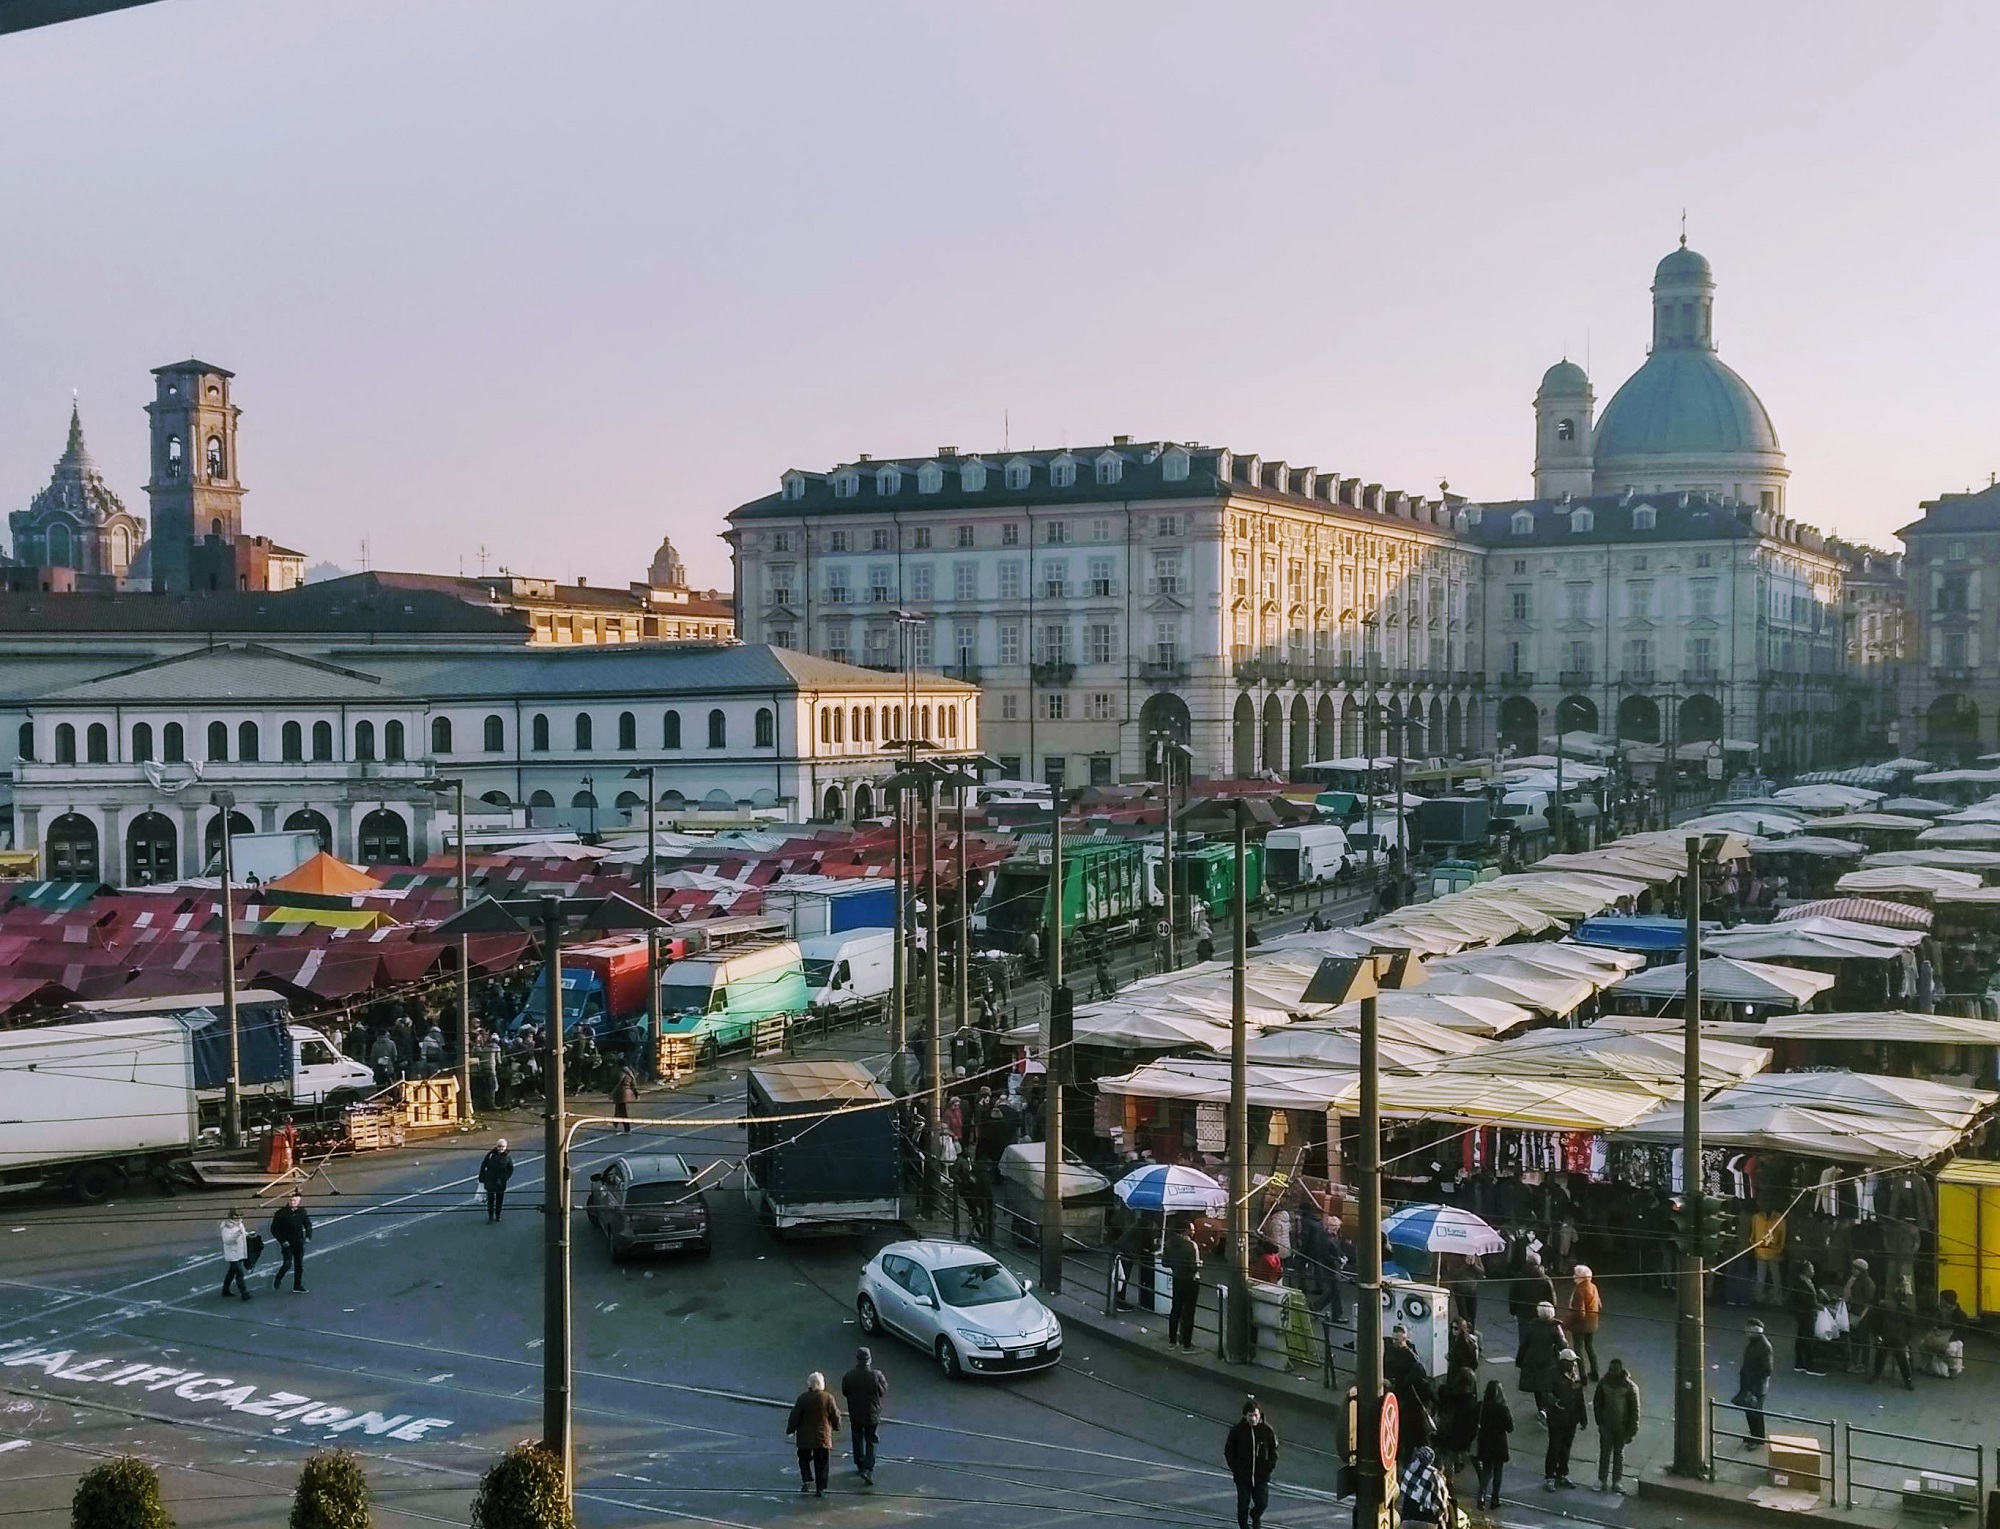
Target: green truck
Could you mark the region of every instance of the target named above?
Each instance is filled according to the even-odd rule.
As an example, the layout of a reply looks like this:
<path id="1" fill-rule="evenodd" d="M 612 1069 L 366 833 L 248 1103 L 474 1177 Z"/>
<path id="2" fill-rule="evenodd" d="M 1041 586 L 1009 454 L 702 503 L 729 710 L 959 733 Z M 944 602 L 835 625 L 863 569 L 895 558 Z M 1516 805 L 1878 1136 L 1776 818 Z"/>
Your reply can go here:
<path id="1" fill-rule="evenodd" d="M 1117 939 L 1146 929 L 1149 918 L 1142 844 L 1137 840 L 1081 839 L 1065 843 L 1061 905 L 1062 930 L 1066 942 L 1089 931 Z M 1025 954 L 1032 934 L 1038 951 L 1046 941 L 1053 903 L 1050 849 L 1044 848 L 1020 854 L 1002 863 L 996 875 L 986 915 L 989 943 L 1010 951 Z"/>
<path id="2" fill-rule="evenodd" d="M 1232 916 L 1235 874 L 1233 841 L 1216 841 L 1185 849 L 1176 856 L 1176 903 L 1190 909 L 1198 903 L 1213 920 Z M 1248 900 L 1255 905 L 1264 891 L 1264 847 L 1259 841 L 1246 844 L 1245 863 Z"/>

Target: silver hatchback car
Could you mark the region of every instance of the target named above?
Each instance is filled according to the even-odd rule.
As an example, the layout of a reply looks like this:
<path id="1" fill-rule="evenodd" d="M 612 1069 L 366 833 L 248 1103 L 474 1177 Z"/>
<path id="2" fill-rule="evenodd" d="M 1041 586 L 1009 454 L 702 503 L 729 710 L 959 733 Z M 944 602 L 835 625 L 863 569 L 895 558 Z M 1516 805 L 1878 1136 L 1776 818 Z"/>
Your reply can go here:
<path id="1" fill-rule="evenodd" d="M 855 1302 L 859 1326 L 869 1337 L 885 1330 L 931 1353 L 948 1379 L 966 1375 L 1020 1373 L 1050 1368 L 1061 1361 L 1063 1334 L 1055 1317 L 1012 1272 L 978 1247 L 944 1241 L 906 1241 L 886 1246 L 862 1268 Z"/>

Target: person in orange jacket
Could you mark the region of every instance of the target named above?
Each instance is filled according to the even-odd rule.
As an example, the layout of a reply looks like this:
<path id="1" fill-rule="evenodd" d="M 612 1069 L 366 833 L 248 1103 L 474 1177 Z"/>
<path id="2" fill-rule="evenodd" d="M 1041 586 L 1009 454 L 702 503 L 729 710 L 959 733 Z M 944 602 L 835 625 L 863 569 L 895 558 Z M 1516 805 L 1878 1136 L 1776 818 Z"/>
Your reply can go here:
<path id="1" fill-rule="evenodd" d="M 1567 1329 L 1588 1367 L 1586 1379 L 1592 1383 L 1599 1379 L 1599 1369 L 1595 1346 L 1595 1337 L 1601 1323 L 1602 1297 L 1589 1266 L 1579 1263 L 1573 1268 L 1573 1283 L 1569 1301 Z"/>

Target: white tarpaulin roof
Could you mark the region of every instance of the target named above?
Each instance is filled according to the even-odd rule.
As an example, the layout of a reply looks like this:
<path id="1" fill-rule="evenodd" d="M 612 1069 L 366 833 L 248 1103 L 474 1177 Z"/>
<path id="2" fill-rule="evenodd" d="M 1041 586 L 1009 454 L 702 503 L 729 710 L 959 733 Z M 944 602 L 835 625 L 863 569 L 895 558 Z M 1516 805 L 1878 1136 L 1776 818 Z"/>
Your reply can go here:
<path id="1" fill-rule="evenodd" d="M 1929 826 L 1927 818 L 1900 815 L 1893 813 L 1877 811 L 1848 813 L 1820 819 L 1813 824 L 1814 829 L 1837 834 L 1844 830 L 1921 831 Z"/>
<path id="2" fill-rule="evenodd" d="M 1804 832 L 1805 820 L 1801 815 L 1768 810 L 1741 809 L 1718 812 L 1686 821 L 1680 826 L 1685 830 L 1695 832 L 1729 832 L 1751 838 L 1764 837 L 1777 837 Z"/>
<path id="3" fill-rule="evenodd" d="M 1785 838 L 1751 839 L 1747 846 L 1753 855 L 1778 855 L 1801 854 L 1827 858 L 1860 857 L 1866 853 L 1866 846 L 1857 842 L 1820 835 L 1802 834 Z"/>
<path id="4" fill-rule="evenodd" d="M 1953 822 L 1925 828 L 1917 837 L 1918 845 L 1963 846 L 2000 844 L 2000 821 L 1989 820 L 1982 822 Z"/>
<path id="5" fill-rule="evenodd" d="M 1701 968 L 1701 996 L 1703 1001 L 1782 1004 L 1795 1008 L 1834 984 L 1832 975 L 1781 966 L 1720 956 L 1703 960 Z M 1618 994 L 1668 998 L 1683 997 L 1688 977 L 1685 962 L 1655 967 L 1629 977 L 1612 989 Z"/>
<path id="6" fill-rule="evenodd" d="M 1803 1092 L 1779 1096 L 1744 1094 L 1762 1078 L 1705 1100 L 1701 1116 L 1705 1144 L 1752 1150 L 1790 1152 L 1823 1159 L 1869 1165 L 1930 1161 L 1956 1148 L 1964 1132 L 1911 1115 L 1871 1115 L 1813 1106 Z M 1615 1133 L 1625 1138 L 1675 1144 L 1680 1140 L 1682 1103 L 1669 1101 L 1638 1122 Z M 1807 1079 L 1820 1075 L 1780 1074 L 1771 1078 Z"/>
<path id="7" fill-rule="evenodd" d="M 1889 866 L 1926 866 L 1978 872 L 2000 869 L 2000 850 L 1932 847 L 1924 850 L 1904 850 L 1875 852 L 1863 858 L 1862 867 L 1866 869 Z"/>
<path id="8" fill-rule="evenodd" d="M 1804 911 L 1796 916 L 1778 921 L 1781 926 L 1820 935 L 1913 949 L 1925 939 L 1925 927 L 1907 923 L 1892 926 L 1872 921 L 1861 921 Z M 1910 905 L 1889 904 L 1889 907 L 1916 912 Z M 1830 900 L 1835 904 L 1858 902 L 1862 900 Z M 1739 926 L 1731 933 L 1739 933 L 1752 926 Z M 1775 926 L 1761 926 L 1769 930 Z"/>
<path id="9" fill-rule="evenodd" d="M 1925 798 L 1905 796 L 1886 799 L 1876 806 L 1879 811 L 1906 816 L 1937 817 L 1947 817 L 1954 811 L 1949 804 Z"/>
<path id="10" fill-rule="evenodd" d="M 1909 903 L 1887 900 L 1846 897 L 1822 899 L 1797 904 L 1776 913 L 1773 922 L 1790 922 L 1825 918 L 1837 923 L 1858 923 L 1872 927 L 1920 931 L 1928 930 L 1933 922 L 1933 914 L 1928 910 Z"/>
<path id="11" fill-rule="evenodd" d="M 1836 883 L 1837 890 L 1846 893 L 1864 894 L 1897 892 L 1926 895 L 1973 889 L 1982 885 L 1981 876 L 1970 872 L 1907 864 L 1903 865 L 1870 867 L 1843 874 Z"/>
<path id="12" fill-rule="evenodd" d="M 1679 1032 L 1632 1032 L 1591 1027 L 1537 1031 L 1498 1042 L 1471 1056 L 1444 1059 L 1436 1069 L 1445 1075 L 1482 1071 L 1509 1077 L 1538 1077 L 1566 1081 L 1606 1081 L 1679 1097 L 1684 1074 L 1683 1042 Z M 1761 1072 L 1772 1060 L 1768 1049 L 1704 1037 L 1700 1057 L 1704 1089 L 1736 1082 Z"/>
<path id="13" fill-rule="evenodd" d="M 1782 962 L 1796 960 L 1837 961 L 1848 959 L 1896 960 L 1902 947 L 1874 940 L 1817 933 L 1788 923 L 1762 926 L 1745 926 L 1708 936 L 1703 943 L 1705 952 L 1742 959 Z M 1705 966 L 1703 988 L 1705 998 L 1708 990 Z"/>
<path id="14" fill-rule="evenodd" d="M 1788 787 L 1772 792 L 1771 801 L 1780 806 L 1797 806 L 1817 810 L 1835 810 L 1865 807 L 1882 800 L 1886 793 L 1858 786 L 1823 783 Z"/>
<path id="15" fill-rule="evenodd" d="M 1360 1068 L 1360 1037 L 1353 1029 L 1325 1027 L 1316 1023 L 1288 1027 L 1253 1038 L 1246 1045 L 1246 1058 L 1251 1062 L 1323 1066 L 1331 1069 L 1353 1071 Z M 1391 1039 L 1386 1033 L 1379 1038 L 1378 1053 L 1382 1070 L 1415 1075 L 1433 1070 L 1445 1057 L 1445 1053 Z"/>
<path id="16" fill-rule="evenodd" d="M 1827 1014 L 1797 1014 L 1773 1016 L 1760 1027 L 1760 1037 L 1770 1040 L 1815 1040 L 1869 1042 L 1888 1041 L 1920 1044 L 2000 1046 L 2000 1021 L 1902 1011 L 1864 1011 Z"/>
<path id="17" fill-rule="evenodd" d="M 1432 994 L 1494 997 L 1533 1008 L 1556 1017 L 1567 1015 L 1590 998 L 1597 990 L 1590 982 L 1553 973 L 1524 970 L 1480 971 L 1437 970 L 1433 967 L 1427 971 L 1424 986 Z"/>
<path id="18" fill-rule="evenodd" d="M 1427 983 L 1421 988 L 1384 991 L 1378 999 L 1378 1020 L 1386 1026 L 1392 1016 L 1397 1019 L 1419 1021 L 1469 1037 L 1491 1037 L 1531 1023 L 1536 1016 L 1532 1008 L 1511 1001 L 1480 995 L 1438 993 Z M 1351 1027 L 1359 1023 L 1359 1003 L 1350 1003 L 1324 1012 L 1311 1023 Z"/>
<path id="19" fill-rule="evenodd" d="M 1504 875 L 1482 885 L 1490 889 L 1505 891 L 1560 918 L 1575 919 L 1594 916 L 1623 898 L 1635 899 L 1647 889 L 1647 883 L 1635 879 L 1577 872 L 1529 872 Z"/>

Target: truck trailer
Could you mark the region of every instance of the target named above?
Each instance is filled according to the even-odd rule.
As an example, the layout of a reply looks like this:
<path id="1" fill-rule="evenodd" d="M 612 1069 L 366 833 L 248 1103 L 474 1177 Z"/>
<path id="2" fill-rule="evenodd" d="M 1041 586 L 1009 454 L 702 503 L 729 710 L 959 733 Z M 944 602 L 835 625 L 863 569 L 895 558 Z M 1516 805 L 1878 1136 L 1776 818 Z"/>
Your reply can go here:
<path id="1" fill-rule="evenodd" d="M 895 1095 L 860 1064 L 842 1061 L 794 1061 L 752 1067 L 747 1076 L 749 1139 L 747 1195 L 762 1224 L 780 1238 L 799 1235 L 851 1235 L 902 1221 L 902 1164 Z"/>
<path id="2" fill-rule="evenodd" d="M 1010 858 L 999 866 L 985 915 L 989 941 L 1006 951 L 1025 952 L 1030 934 L 1045 940 L 1058 905 L 1065 942 L 1086 931 L 1116 937 L 1143 929 L 1148 915 L 1144 846 L 1135 840 L 1089 838 L 1066 842 L 1063 855 L 1063 883 L 1059 904 L 1052 887 L 1052 851 L 1046 847 Z"/>

